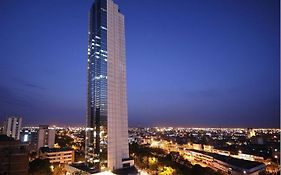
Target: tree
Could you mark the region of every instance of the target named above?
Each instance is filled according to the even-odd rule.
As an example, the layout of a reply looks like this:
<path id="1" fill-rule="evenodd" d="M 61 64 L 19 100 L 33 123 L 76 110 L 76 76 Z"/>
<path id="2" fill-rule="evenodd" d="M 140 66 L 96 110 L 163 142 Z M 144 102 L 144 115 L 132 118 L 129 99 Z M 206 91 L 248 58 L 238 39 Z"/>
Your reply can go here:
<path id="1" fill-rule="evenodd" d="M 161 175 L 171 175 L 175 174 L 175 170 L 171 167 L 163 166 L 165 167 L 160 167 L 158 170 L 158 174 Z"/>
<path id="2" fill-rule="evenodd" d="M 66 171 L 63 165 L 58 164 L 54 166 L 54 168 L 53 175 L 61 175 L 66 173 Z"/>
<path id="3" fill-rule="evenodd" d="M 56 134 L 55 140 L 56 144 L 57 142 L 59 146 L 62 147 L 71 147 L 73 145 L 74 139 L 73 139 L 70 137 L 66 135 L 61 136 L 57 136 Z"/>
<path id="4" fill-rule="evenodd" d="M 29 163 L 29 174 L 32 175 L 52 175 L 51 169 L 51 165 L 49 159 L 40 159 L 38 158 Z"/>

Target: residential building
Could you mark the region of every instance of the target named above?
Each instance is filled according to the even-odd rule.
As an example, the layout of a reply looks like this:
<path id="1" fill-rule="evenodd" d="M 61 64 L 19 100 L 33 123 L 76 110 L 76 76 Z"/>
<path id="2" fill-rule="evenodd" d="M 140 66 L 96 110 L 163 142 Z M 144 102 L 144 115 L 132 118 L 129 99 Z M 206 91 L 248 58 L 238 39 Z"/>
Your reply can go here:
<path id="1" fill-rule="evenodd" d="M 4 122 L 3 134 L 8 135 L 6 136 L 11 137 L 15 139 L 15 140 L 19 140 L 20 138 L 20 131 L 22 123 L 22 118 L 20 117 L 10 117 L 5 121 Z"/>
<path id="2" fill-rule="evenodd" d="M 55 141 L 55 129 L 51 127 L 50 127 L 47 125 L 40 125 L 39 128 L 38 132 L 38 136 L 37 149 L 41 148 L 42 147 L 46 147 L 53 148 Z"/>
<path id="3" fill-rule="evenodd" d="M 34 128 L 22 128 L 21 131 L 20 135 L 20 139 L 21 143 L 25 143 L 28 144 L 28 151 L 31 152 L 37 152 L 38 136 L 38 130 Z"/>
<path id="4" fill-rule="evenodd" d="M 43 159 L 49 159 L 51 164 L 57 163 L 62 164 L 70 164 L 74 162 L 75 154 L 73 149 L 69 148 L 57 148 L 41 147 L 39 150 L 39 157 Z"/>

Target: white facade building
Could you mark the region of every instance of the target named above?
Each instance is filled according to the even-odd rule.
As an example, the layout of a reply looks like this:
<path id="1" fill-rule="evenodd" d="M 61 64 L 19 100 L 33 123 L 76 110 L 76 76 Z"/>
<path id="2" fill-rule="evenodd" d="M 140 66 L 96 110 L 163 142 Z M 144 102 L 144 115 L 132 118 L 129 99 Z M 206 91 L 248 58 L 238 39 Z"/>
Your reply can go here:
<path id="1" fill-rule="evenodd" d="M 119 12 L 118 7 L 112 0 L 107 0 L 107 35 L 108 67 L 108 156 L 108 166 L 110 169 L 121 168 L 123 167 L 122 160 L 129 157 L 128 139 L 128 125 L 127 102 L 126 73 L 125 46 L 124 16 Z"/>
<path id="2" fill-rule="evenodd" d="M 4 134 L 15 139 L 15 140 L 19 140 L 20 138 L 20 131 L 22 123 L 22 118 L 20 117 L 10 117 L 4 122 L 4 126 L 3 133 Z"/>
<path id="3" fill-rule="evenodd" d="M 38 136 L 37 149 L 41 148 L 42 147 L 47 147 L 52 148 L 54 147 L 55 139 L 55 129 L 50 127 L 47 125 L 40 125 L 39 128 L 38 132 Z"/>

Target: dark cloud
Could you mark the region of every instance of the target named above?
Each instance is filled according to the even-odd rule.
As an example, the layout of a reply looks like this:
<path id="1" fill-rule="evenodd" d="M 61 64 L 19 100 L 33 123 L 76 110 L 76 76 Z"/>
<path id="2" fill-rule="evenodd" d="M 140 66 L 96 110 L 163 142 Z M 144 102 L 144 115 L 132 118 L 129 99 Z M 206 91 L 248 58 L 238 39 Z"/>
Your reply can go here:
<path id="1" fill-rule="evenodd" d="M 27 104 L 28 104 L 27 98 L 25 98 L 23 94 L 19 94 L 15 89 L 6 87 L 4 86 L 0 86 L 0 105 L 0 110 L 6 109 L 8 105 L 14 106 L 16 107 L 21 106 Z"/>
<path id="2" fill-rule="evenodd" d="M 14 88 L 4 87 L 6 86 L 0 86 L 0 122 L 4 120 L 7 117 L 11 115 L 13 115 L 22 116 L 26 108 L 31 105 L 31 102 L 28 97 L 18 91 Z"/>
<path id="3" fill-rule="evenodd" d="M 36 89 L 45 90 L 45 88 L 35 84 L 29 83 L 25 83 L 27 84 L 23 84 L 27 87 L 34 88 Z"/>
<path id="4" fill-rule="evenodd" d="M 35 92 L 31 91 L 31 92 L 24 90 L 23 87 L 32 89 L 37 87 L 23 85 L 24 86 L 20 88 L 10 88 L 6 86 L 0 85 L 0 123 L 9 116 L 14 115 L 23 117 L 24 124 L 27 125 L 32 124 L 30 125 L 39 124 L 55 124 L 64 125 L 65 118 L 68 118 L 69 120 L 68 124 L 72 125 L 73 124 L 77 124 L 77 116 L 84 116 L 84 108 L 80 109 L 80 107 L 74 106 L 69 106 L 65 104 L 60 104 L 55 101 L 50 100 L 45 97 L 38 96 Z M 79 124 L 83 125 L 84 118 L 79 120 Z"/>
<path id="5" fill-rule="evenodd" d="M 41 90 L 45 90 L 45 88 L 38 84 L 30 82 L 26 80 L 22 79 L 18 77 L 14 77 L 13 80 L 14 82 L 21 86 L 24 86 L 29 88 Z"/>

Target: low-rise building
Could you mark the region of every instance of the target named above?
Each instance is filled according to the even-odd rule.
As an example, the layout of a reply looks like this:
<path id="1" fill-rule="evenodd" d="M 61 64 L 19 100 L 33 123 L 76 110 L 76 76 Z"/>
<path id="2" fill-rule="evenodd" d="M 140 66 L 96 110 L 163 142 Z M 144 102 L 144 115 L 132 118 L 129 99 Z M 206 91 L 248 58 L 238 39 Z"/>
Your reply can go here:
<path id="1" fill-rule="evenodd" d="M 217 149 L 212 149 L 212 153 L 214 153 L 226 156 L 230 156 L 231 155 L 230 151 L 223 150 Z"/>
<path id="2" fill-rule="evenodd" d="M 260 172 L 265 171 L 265 164 L 261 163 L 262 162 L 251 161 L 240 159 L 239 159 L 229 156 L 213 153 L 197 150 L 191 149 L 193 150 L 186 150 L 186 152 L 194 158 L 194 160 L 204 163 L 216 170 L 221 171 L 227 174 L 240 175 L 258 175 Z"/>
<path id="3" fill-rule="evenodd" d="M 193 149 L 198 150 L 202 150 L 203 149 L 203 145 L 199 143 L 193 143 L 192 145 Z"/>
<path id="4" fill-rule="evenodd" d="M 214 146 L 210 145 L 203 145 L 203 150 L 207 152 L 212 152 L 212 151 L 214 148 Z"/>
<path id="5" fill-rule="evenodd" d="M 69 148 L 57 148 L 41 147 L 39 151 L 39 157 L 43 159 L 47 158 L 49 159 L 51 164 L 57 163 L 62 164 L 70 164 L 74 162 L 74 158 L 75 154 L 73 149 Z"/>
<path id="6" fill-rule="evenodd" d="M 252 155 L 250 154 L 238 153 L 238 155 L 231 155 L 232 157 L 246 160 L 253 161 L 264 162 L 265 161 L 263 157 L 259 156 Z"/>

